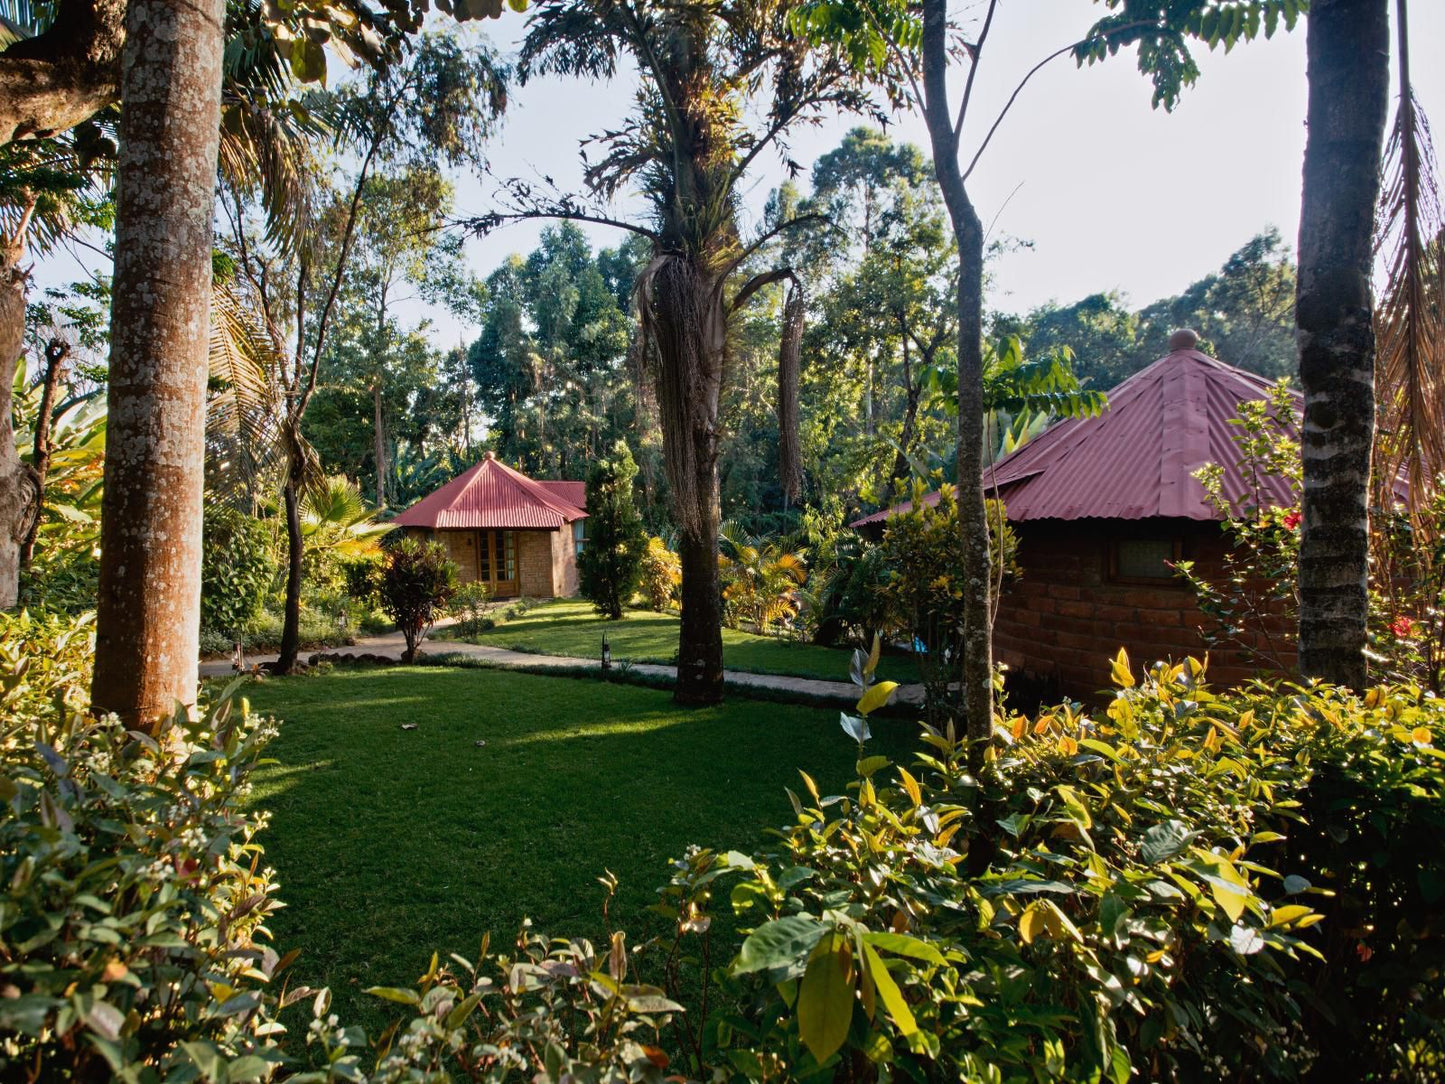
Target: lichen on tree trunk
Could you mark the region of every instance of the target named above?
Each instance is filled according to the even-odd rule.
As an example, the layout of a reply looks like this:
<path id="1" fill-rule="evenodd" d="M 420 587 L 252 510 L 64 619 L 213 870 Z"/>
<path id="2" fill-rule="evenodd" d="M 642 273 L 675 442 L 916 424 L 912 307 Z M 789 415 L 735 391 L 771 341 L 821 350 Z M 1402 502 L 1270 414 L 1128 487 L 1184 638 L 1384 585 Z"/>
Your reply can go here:
<path id="1" fill-rule="evenodd" d="M 199 618 L 205 408 L 214 196 L 220 115 L 224 4 L 217 0 L 182 5 L 162 0 L 130 0 L 122 72 L 122 111 L 108 393 L 108 426 L 102 518 L 102 547 L 93 702 L 96 711 L 114 712 L 133 725 L 154 725 L 196 694 Z"/>
<path id="2" fill-rule="evenodd" d="M 1362 689 L 1367 680 L 1366 651 L 1369 475 L 1374 427 L 1374 343 L 1371 286 L 1373 228 L 1387 107 L 1389 35 L 1387 0 L 1315 0 L 1308 15 L 1308 134 L 1304 165 L 1297 298 L 1300 381 L 1304 395 L 1301 453 L 1304 476 L 1299 573 L 1299 664 L 1303 675 Z"/>

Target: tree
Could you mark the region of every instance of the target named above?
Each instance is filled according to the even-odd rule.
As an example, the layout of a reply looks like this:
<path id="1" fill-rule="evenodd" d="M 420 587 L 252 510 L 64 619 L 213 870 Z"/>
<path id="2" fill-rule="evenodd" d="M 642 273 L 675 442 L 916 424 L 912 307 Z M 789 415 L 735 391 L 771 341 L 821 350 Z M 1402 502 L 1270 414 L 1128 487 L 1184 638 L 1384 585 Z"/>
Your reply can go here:
<path id="1" fill-rule="evenodd" d="M 456 591 L 456 567 L 447 558 L 445 548 L 437 543 L 405 538 L 387 552 L 381 590 L 383 608 L 397 622 L 407 646 L 400 660 L 404 663 L 414 662 L 421 642 L 433 624 L 438 613 L 442 612 Z"/>
<path id="2" fill-rule="evenodd" d="M 638 278 L 635 292 L 643 351 L 654 381 L 683 574 L 677 701 L 684 704 L 713 704 L 723 696 L 720 583 L 718 570 L 719 482 L 719 410 L 733 322 L 746 303 L 766 286 L 790 282 L 779 360 L 780 474 L 784 493 L 796 498 L 802 480 L 796 442 L 796 389 L 802 306 L 796 274 L 788 267 L 761 271 L 738 283 L 749 259 L 768 238 L 796 223 L 790 219 L 745 242 L 736 217 L 741 182 L 754 162 L 794 124 L 826 107 L 861 108 L 866 101 L 855 79 L 830 51 L 812 51 L 790 25 L 791 5 L 744 0 L 676 4 L 647 0 L 547 0 L 536 7 L 521 54 L 521 74 L 558 73 L 610 79 L 625 58 L 637 62 L 642 82 L 637 109 L 627 124 L 599 138 L 603 155 L 586 169 L 589 192 L 604 201 L 635 182 L 648 205 L 647 223 L 616 221 L 599 208 L 565 196 L 550 198 L 529 185 L 512 185 L 513 208 L 478 219 L 477 230 L 489 230 L 516 217 L 553 217 L 608 222 L 651 241 L 651 260 Z"/>
<path id="3" fill-rule="evenodd" d="M 244 190 L 231 187 L 231 246 L 248 299 L 271 338 L 272 383 L 280 389 L 285 415 L 278 421 L 286 461 L 282 490 L 288 543 L 284 623 L 279 655 L 272 667 L 277 673 L 291 672 L 298 657 L 304 542 L 301 509 L 303 490 L 320 479 L 314 455 L 301 427 L 317 387 L 340 292 L 347 273 L 369 179 L 381 164 L 405 165 L 436 161 L 459 165 L 477 153 L 505 104 L 505 74 L 485 47 L 465 50 L 452 38 L 432 34 L 420 40 L 404 64 L 370 75 L 361 85 L 347 88 L 333 104 L 341 129 L 354 134 L 359 163 L 348 190 L 327 205 L 310 237 L 301 246 L 282 246 L 261 241 L 248 229 Z"/>
<path id="4" fill-rule="evenodd" d="M 181 7 L 161 0 L 130 0 L 126 21 L 111 342 L 108 435 L 102 515 L 102 553 L 92 700 L 96 712 L 114 712 L 131 725 L 152 726 L 195 697 L 199 635 L 205 395 L 211 285 L 211 241 L 221 102 L 224 4 L 219 0 Z"/>
<path id="5" fill-rule="evenodd" d="M 1299 664 L 1302 673 L 1362 690 L 1366 681 L 1369 534 L 1368 497 L 1374 422 L 1374 334 L 1372 320 L 1372 232 L 1387 108 L 1389 40 L 1388 0 L 1315 0 L 1309 9 L 1307 38 L 1309 98 L 1299 244 L 1299 271 L 1296 313 L 1299 337 L 1299 371 L 1304 400 L 1301 451 L 1304 478 L 1299 563 Z"/>
<path id="6" fill-rule="evenodd" d="M 843 43 L 856 66 L 894 86 L 903 79 L 903 98 L 923 116 L 933 150 L 934 169 L 955 236 L 958 253 L 957 447 L 958 517 L 964 540 L 961 680 L 972 761 L 980 766 L 993 727 L 991 608 L 988 601 L 989 537 L 982 473 L 985 452 L 983 314 L 984 229 L 967 191 L 967 182 L 1013 103 L 1033 76 L 1053 59 L 1072 54 L 1080 64 L 1103 59 L 1127 45 L 1139 45 L 1140 68 L 1153 78 L 1156 104 L 1172 107 L 1183 87 L 1194 82 L 1199 72 L 1189 52 L 1189 38 L 1230 46 L 1261 32 L 1272 36 L 1281 18 L 1291 26 L 1299 8 L 1294 0 L 1103 0 L 1115 13 L 1100 20 L 1084 39 L 1049 54 L 1025 74 L 965 165 L 960 156 L 975 83 L 999 3 L 989 0 L 979 30 L 957 47 L 946 0 L 922 0 L 920 13 L 900 0 L 809 0 L 797 14 L 816 39 Z M 966 58 L 968 74 L 955 108 L 948 81 L 952 63 Z"/>
<path id="7" fill-rule="evenodd" d="M 623 608 L 638 587 L 647 538 L 636 506 L 633 489 L 637 468 L 626 442 L 618 441 L 611 456 L 597 461 L 589 472 L 586 490 L 586 540 L 578 559 L 581 594 L 594 603 L 599 614 L 615 621 L 623 616 Z"/>

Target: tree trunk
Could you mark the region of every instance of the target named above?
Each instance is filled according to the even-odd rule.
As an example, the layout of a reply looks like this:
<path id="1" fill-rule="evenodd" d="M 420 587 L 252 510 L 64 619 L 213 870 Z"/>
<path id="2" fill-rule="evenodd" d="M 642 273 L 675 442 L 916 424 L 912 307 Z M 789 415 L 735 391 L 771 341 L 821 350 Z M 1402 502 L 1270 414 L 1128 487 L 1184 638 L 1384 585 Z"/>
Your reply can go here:
<path id="1" fill-rule="evenodd" d="M 377 475 L 376 482 L 377 506 L 383 509 L 386 505 L 386 474 L 387 468 L 384 423 L 380 383 L 378 381 L 373 387 L 374 425 L 374 455 Z"/>
<path id="2" fill-rule="evenodd" d="M 1374 422 L 1372 294 L 1372 237 L 1387 108 L 1389 42 L 1387 0 L 1314 0 L 1308 15 L 1308 135 L 1304 163 L 1296 314 L 1304 410 L 1300 447 L 1304 474 L 1299 572 L 1299 663 L 1302 674 L 1359 689 L 1366 685 L 1366 630 L 1368 599 L 1368 492 Z"/>
<path id="3" fill-rule="evenodd" d="M 685 529 L 679 532 L 679 555 L 681 568 L 679 653 L 675 699 L 679 704 L 702 705 L 719 703 L 723 698 L 722 605 L 718 550 L 718 520 L 714 518 L 703 523 L 700 529 Z M 714 477 L 714 497 L 716 501 L 716 481 Z"/>
<path id="4" fill-rule="evenodd" d="M 726 340 L 726 311 L 719 283 L 689 257 L 669 254 L 655 258 L 638 285 L 645 327 L 658 352 L 657 396 L 665 459 L 679 535 L 682 576 L 678 676 L 674 699 L 681 704 L 715 704 L 723 698 L 721 595 L 717 548 L 720 504 L 717 470 L 717 423 Z"/>
<path id="5" fill-rule="evenodd" d="M 300 489 L 300 462 L 293 453 L 286 483 L 283 488 L 283 500 L 286 519 L 288 560 L 282 637 L 277 660 L 271 664 L 272 672 L 283 675 L 291 673 L 295 670 L 300 647 L 299 627 L 303 566 L 303 542 L 299 509 Z"/>
<path id="6" fill-rule="evenodd" d="M 23 348 L 28 277 L 19 265 L 22 253 L 18 244 L 0 253 L 0 609 L 11 609 L 17 605 L 21 546 L 39 510 L 39 486 L 34 470 L 20 459 L 15 448 L 12 415 L 13 383 Z"/>
<path id="7" fill-rule="evenodd" d="M 121 143 L 117 185 L 116 232 L 96 656 L 91 698 L 96 712 L 114 712 L 131 725 L 156 725 L 180 703 L 195 702 L 199 627 L 205 403 L 211 290 L 213 217 L 219 129 L 224 3 L 214 0 L 182 5 L 160 0 L 131 0 L 126 17 L 127 43 L 123 53 Z"/>
<path id="8" fill-rule="evenodd" d="M 52 452 L 50 437 L 55 397 L 70 349 L 69 344 L 57 337 L 50 340 L 45 347 L 46 367 L 43 379 L 42 394 L 36 413 L 32 463 L 36 490 L 36 514 L 32 516 L 20 550 L 19 565 L 22 570 L 28 568 L 33 558 L 41 518 L 39 514 L 44 498 L 44 489 Z"/>
<path id="9" fill-rule="evenodd" d="M 126 0 L 61 0 L 52 25 L 39 36 L 16 42 L 0 55 L 0 145 L 22 138 L 54 134 L 81 123 L 118 99 L 126 18 Z"/>
<path id="10" fill-rule="evenodd" d="M 982 321 L 983 295 L 983 227 L 966 191 L 958 159 L 958 145 L 947 97 L 948 35 L 946 0 L 924 0 L 923 59 L 925 114 L 938 179 L 959 249 L 960 273 L 957 289 L 958 325 L 958 407 L 957 460 L 958 511 L 964 546 L 964 612 L 962 680 L 971 762 L 978 766 L 992 732 L 992 618 L 989 593 L 991 573 L 988 528 L 983 485 L 984 437 Z"/>

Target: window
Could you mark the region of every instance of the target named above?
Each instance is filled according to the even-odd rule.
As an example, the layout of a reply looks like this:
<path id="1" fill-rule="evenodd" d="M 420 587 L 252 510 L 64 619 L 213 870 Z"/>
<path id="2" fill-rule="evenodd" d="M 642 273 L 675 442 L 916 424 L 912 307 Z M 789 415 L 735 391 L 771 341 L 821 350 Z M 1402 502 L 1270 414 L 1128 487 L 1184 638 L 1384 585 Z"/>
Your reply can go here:
<path id="1" fill-rule="evenodd" d="M 576 553 L 579 555 L 583 552 L 586 542 L 586 519 L 575 520 L 572 526 Z"/>
<path id="2" fill-rule="evenodd" d="M 1155 582 L 1176 580 L 1176 575 L 1170 564 L 1181 557 L 1181 547 L 1178 541 L 1167 539 L 1121 539 L 1115 542 L 1111 552 L 1111 579 L 1124 582 Z"/>

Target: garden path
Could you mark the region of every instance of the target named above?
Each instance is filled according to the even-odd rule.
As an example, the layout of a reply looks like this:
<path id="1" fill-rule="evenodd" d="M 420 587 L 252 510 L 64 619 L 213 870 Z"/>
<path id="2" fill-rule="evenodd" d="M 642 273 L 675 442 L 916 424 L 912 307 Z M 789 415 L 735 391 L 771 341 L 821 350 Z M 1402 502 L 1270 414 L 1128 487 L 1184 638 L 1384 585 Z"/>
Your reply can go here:
<path id="1" fill-rule="evenodd" d="M 459 641 L 428 641 L 433 654 L 461 656 L 482 661 L 494 666 L 538 672 L 553 669 L 600 668 L 598 659 L 537 654 L 489 645 L 472 644 Z M 853 702 L 858 698 L 857 688 L 850 683 L 771 674 L 725 670 L 725 681 L 729 686 L 769 690 L 784 696 L 792 695 L 802 700 L 824 699 Z M 401 632 L 359 638 L 354 646 L 326 649 L 317 654 L 371 654 L 399 660 L 405 647 Z M 632 672 L 669 679 L 676 679 L 676 667 L 662 664 L 635 663 L 627 665 Z M 894 703 L 922 706 L 924 693 L 922 684 L 902 685 L 895 692 Z M 233 672 L 230 659 L 202 661 L 200 668 L 201 677 L 225 677 Z M 247 656 L 247 663 L 262 666 L 277 659 L 275 654 Z"/>

